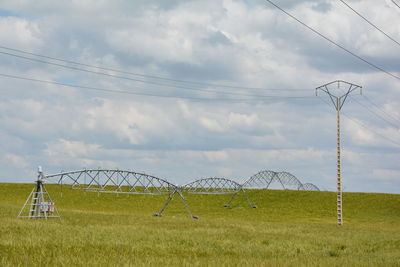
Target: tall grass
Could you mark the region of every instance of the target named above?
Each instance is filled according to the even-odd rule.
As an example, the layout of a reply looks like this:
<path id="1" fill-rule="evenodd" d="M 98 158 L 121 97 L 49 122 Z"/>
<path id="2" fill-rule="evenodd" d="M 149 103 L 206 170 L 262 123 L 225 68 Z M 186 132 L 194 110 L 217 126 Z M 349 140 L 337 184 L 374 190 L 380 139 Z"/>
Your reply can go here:
<path id="1" fill-rule="evenodd" d="M 230 208 L 223 208 L 230 195 L 187 195 L 186 197 L 193 214 L 201 216 L 199 220 L 190 219 L 180 199 L 176 196 L 161 218 L 150 216 L 160 210 L 167 196 L 120 195 L 91 193 L 64 188 L 60 197 L 60 187 L 51 184 L 47 187 L 61 214 L 61 220 L 32 220 L 15 218 L 34 185 L 18 184 L 0 184 L 0 262 L 1 266 L 147 266 L 331 266 L 400 266 L 400 195 L 384 194 L 344 193 L 344 227 L 336 226 L 335 193 L 273 190 L 256 190 L 247 192 L 258 209 L 250 209 L 244 199 L 239 197 Z"/>

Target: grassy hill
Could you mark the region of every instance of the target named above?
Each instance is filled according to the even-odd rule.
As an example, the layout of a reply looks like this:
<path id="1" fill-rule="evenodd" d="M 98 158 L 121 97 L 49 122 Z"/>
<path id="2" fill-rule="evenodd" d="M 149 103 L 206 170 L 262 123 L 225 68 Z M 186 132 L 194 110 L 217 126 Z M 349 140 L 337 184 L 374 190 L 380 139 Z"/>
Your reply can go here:
<path id="1" fill-rule="evenodd" d="M 0 266 L 51 266 L 135 266 L 139 265 L 162 266 L 358 266 L 400 266 L 400 195 L 390 194 L 344 193 L 344 227 L 336 226 L 336 194 L 332 192 L 317 192 L 270 190 L 248 190 L 248 195 L 259 208 L 253 209 L 248 207 L 243 197 L 237 198 L 231 208 L 222 208 L 231 195 L 186 195 L 192 214 L 201 216 L 199 220 L 190 219 L 180 199 L 176 196 L 161 218 L 150 216 L 161 209 L 167 196 L 156 196 L 100 194 L 62 188 L 62 198 L 60 187 L 56 185 L 46 185 L 63 219 L 35 220 L 15 218 L 33 187 L 33 184 L 0 184 Z"/>

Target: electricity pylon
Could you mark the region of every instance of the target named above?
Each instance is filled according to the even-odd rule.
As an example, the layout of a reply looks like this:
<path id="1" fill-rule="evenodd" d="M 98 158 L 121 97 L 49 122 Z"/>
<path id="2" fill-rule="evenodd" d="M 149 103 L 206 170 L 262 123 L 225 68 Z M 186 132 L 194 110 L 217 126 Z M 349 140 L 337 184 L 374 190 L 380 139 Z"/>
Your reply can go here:
<path id="1" fill-rule="evenodd" d="M 318 89 L 328 94 L 337 112 L 337 225 L 343 225 L 342 192 L 341 169 L 341 156 L 340 133 L 340 111 L 344 104 L 349 94 L 355 90 L 360 89 L 360 95 L 362 92 L 362 87 L 345 81 L 337 80 L 324 85 L 320 86 L 316 88 L 316 96 L 318 93 Z M 328 88 L 337 82 L 337 88 L 339 89 L 341 84 L 345 85 L 346 87 L 343 95 L 337 96 L 331 93 L 331 89 Z"/>

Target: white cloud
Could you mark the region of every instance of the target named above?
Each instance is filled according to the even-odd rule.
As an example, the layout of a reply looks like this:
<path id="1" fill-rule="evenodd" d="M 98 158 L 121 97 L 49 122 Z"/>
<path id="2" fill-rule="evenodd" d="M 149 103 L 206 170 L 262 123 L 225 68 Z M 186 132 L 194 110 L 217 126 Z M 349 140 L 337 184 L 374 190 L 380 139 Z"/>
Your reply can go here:
<path id="1" fill-rule="evenodd" d="M 162 134 L 160 130 L 164 131 L 172 127 L 169 117 L 164 114 L 163 111 L 155 106 L 143 103 L 119 101 L 119 105 L 115 105 L 115 102 L 104 99 L 103 98 L 98 106 L 88 108 L 86 111 L 86 122 L 89 129 L 94 130 L 99 130 L 108 132 L 116 136 L 121 139 L 127 139 L 132 144 L 141 144 L 149 142 L 149 135 L 155 135 Z"/>
<path id="2" fill-rule="evenodd" d="M 17 44 L 18 47 L 29 47 L 31 48 L 40 46 L 43 43 L 42 34 L 38 24 L 34 22 L 30 21 L 26 19 L 13 17 L 0 17 L 0 38 L 2 41 L 2 45 L 7 46 L 7 45 L 16 48 L 14 45 Z"/>
<path id="3" fill-rule="evenodd" d="M 351 138 L 354 143 L 364 145 L 372 145 L 376 144 L 376 139 L 373 133 L 372 133 L 365 128 L 361 126 L 362 124 L 363 123 L 358 120 L 354 119 L 355 120 L 346 120 L 345 127 L 346 132 L 350 135 Z"/>
<path id="4" fill-rule="evenodd" d="M 12 154 L 8 153 L 10 154 L 6 154 L 3 156 L 3 160 L 8 164 L 10 164 L 16 167 L 22 168 L 26 168 L 29 165 L 27 160 L 22 156 L 14 154 Z"/>
<path id="5" fill-rule="evenodd" d="M 200 122 L 202 126 L 211 131 L 217 132 L 221 132 L 225 131 L 224 127 L 221 124 L 221 123 L 216 120 L 210 118 L 202 117 L 204 118 L 200 118 Z"/>
<path id="6" fill-rule="evenodd" d="M 62 139 L 60 139 L 54 142 L 50 142 L 46 144 L 46 149 L 43 151 L 50 157 L 66 157 L 64 156 L 73 157 L 79 157 L 92 155 L 96 153 L 99 149 L 101 145 L 95 144 L 86 144 L 80 141 L 73 141 Z"/>
<path id="7" fill-rule="evenodd" d="M 208 160 L 212 162 L 219 161 L 224 161 L 228 160 L 229 155 L 228 154 L 226 151 L 205 151 L 204 154 Z"/>
<path id="8" fill-rule="evenodd" d="M 399 170 L 383 169 L 374 169 L 373 172 L 373 176 L 378 179 L 381 180 L 393 180 L 394 182 L 398 182 L 400 179 L 400 172 Z"/>
<path id="9" fill-rule="evenodd" d="M 0 102 L 0 150 L 2 177 L 26 175 L 24 169 L 41 164 L 49 172 L 61 169 L 92 167 L 128 168 L 155 174 L 182 183 L 194 178 L 219 175 L 244 179 L 261 169 L 286 170 L 305 180 L 330 189 L 335 188 L 335 112 L 318 99 L 279 99 L 239 102 L 233 100 L 251 97 L 201 91 L 196 89 L 259 95 L 313 96 L 315 87 L 336 79 L 344 79 L 362 85 L 367 96 L 395 118 L 400 118 L 398 82 L 344 53 L 266 3 L 235 0 L 213 1 L 150 0 L 144 1 L 73 1 L 69 2 L 6 0 L 1 5 L 16 16 L 0 17 L 0 35 L 3 45 L 28 51 L 136 73 L 172 79 L 167 80 L 122 73 L 117 75 L 153 82 L 149 84 L 85 73 L 1 55 L 0 72 L 49 80 L 63 81 L 88 86 L 170 96 L 184 96 L 198 98 L 231 98 L 233 101 L 200 101 L 168 99 L 87 90 L 1 78 L 2 98 Z M 400 183 L 391 179 L 391 187 L 382 185 L 378 179 L 387 174 L 380 170 L 393 170 L 395 176 L 398 169 L 398 147 L 361 126 L 357 122 L 393 140 L 399 140 L 399 131 L 350 99 L 344 111 L 355 120 L 342 119 L 343 169 L 349 190 L 378 190 L 392 192 Z M 398 48 L 340 3 L 321 1 L 283 3 L 299 18 L 346 47 L 388 70 L 398 73 Z M 400 27 L 394 21 L 399 15 L 389 4 L 379 5 L 370 1 L 351 3 L 358 10 L 392 35 L 400 34 Z M 386 118 L 387 115 L 361 97 L 357 99 Z M 221 84 L 265 89 L 251 89 L 205 85 L 201 83 Z M 195 84 L 172 81 L 177 79 L 199 81 Z M 305 89 L 294 91 L 270 90 L 266 89 Z M 159 83 L 179 86 L 175 89 Z"/>

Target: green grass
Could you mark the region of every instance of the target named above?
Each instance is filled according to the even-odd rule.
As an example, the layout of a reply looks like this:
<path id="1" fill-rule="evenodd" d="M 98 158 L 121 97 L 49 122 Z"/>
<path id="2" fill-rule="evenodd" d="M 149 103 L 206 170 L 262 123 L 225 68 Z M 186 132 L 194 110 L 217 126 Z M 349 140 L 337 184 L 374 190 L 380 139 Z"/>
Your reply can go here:
<path id="1" fill-rule="evenodd" d="M 222 208 L 229 199 L 230 195 L 186 195 L 193 214 L 201 216 L 199 220 L 189 218 L 180 199 L 176 196 L 161 218 L 150 216 L 160 210 L 167 196 L 99 194 L 64 188 L 60 198 L 60 187 L 51 184 L 47 187 L 60 212 L 62 219 L 40 220 L 21 219 L 15 218 L 34 185 L 20 184 L 0 184 L 0 266 L 135 266 L 139 265 L 160 266 L 400 266 L 400 195 L 388 194 L 344 193 L 344 227 L 336 226 L 336 201 L 334 192 L 317 192 L 266 190 L 246 191 L 258 208 L 254 209 L 247 207 L 243 197 L 238 198 L 232 208 Z"/>

